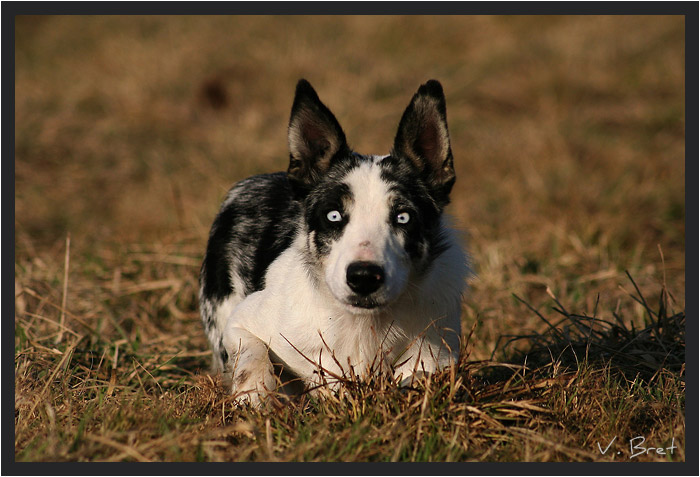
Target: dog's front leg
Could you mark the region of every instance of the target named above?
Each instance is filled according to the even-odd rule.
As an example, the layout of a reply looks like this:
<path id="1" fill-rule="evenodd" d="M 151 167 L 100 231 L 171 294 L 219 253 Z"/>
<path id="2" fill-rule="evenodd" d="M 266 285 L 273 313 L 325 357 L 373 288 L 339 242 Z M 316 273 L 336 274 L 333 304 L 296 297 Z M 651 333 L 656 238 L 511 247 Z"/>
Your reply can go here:
<path id="1" fill-rule="evenodd" d="M 243 328 L 228 326 L 224 333 L 223 343 L 228 356 L 224 366 L 224 385 L 236 398 L 237 402 L 241 403 L 248 402 L 255 406 L 259 405 L 267 393 L 276 391 L 277 381 L 274 374 L 274 370 L 268 354 L 268 347 L 262 340 Z"/>
<path id="2" fill-rule="evenodd" d="M 458 360 L 459 354 L 458 352 L 459 348 L 456 344 L 453 349 L 449 346 L 439 337 L 420 337 L 411 344 L 406 352 L 403 364 L 396 369 L 394 374 L 402 387 L 411 386 L 419 383 L 429 375 L 449 366 L 454 365 Z"/>

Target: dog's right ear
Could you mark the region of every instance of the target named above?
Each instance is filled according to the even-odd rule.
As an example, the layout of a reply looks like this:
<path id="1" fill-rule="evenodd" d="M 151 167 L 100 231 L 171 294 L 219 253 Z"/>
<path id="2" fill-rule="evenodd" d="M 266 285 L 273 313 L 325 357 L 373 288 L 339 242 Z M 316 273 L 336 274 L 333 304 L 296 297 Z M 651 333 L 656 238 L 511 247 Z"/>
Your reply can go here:
<path id="1" fill-rule="evenodd" d="M 288 138 L 290 157 L 288 176 L 292 183 L 307 188 L 317 182 L 329 168 L 334 159 L 339 153 L 343 154 L 349 151 L 344 133 L 337 120 L 328 108 L 321 102 L 312 86 L 304 79 L 300 79 L 297 85 L 288 131 Z"/>

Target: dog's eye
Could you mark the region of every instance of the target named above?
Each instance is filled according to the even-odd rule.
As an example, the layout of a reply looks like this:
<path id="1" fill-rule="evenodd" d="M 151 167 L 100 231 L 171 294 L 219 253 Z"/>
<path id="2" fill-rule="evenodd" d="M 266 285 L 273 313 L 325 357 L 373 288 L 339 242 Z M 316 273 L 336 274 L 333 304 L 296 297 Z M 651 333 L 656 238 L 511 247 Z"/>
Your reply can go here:
<path id="1" fill-rule="evenodd" d="M 331 222 L 339 222 L 342 220 L 342 216 L 340 212 L 339 212 L 335 210 L 328 212 L 327 219 Z"/>
<path id="2" fill-rule="evenodd" d="M 396 222 L 399 224 L 407 224 L 410 220 L 410 214 L 407 212 L 400 212 L 396 217 Z"/>

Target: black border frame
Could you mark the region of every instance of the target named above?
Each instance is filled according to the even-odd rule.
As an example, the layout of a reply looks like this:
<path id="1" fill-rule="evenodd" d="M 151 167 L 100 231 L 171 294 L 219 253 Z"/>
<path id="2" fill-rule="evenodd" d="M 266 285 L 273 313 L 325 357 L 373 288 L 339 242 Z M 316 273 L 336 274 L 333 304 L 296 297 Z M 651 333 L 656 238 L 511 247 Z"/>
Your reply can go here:
<path id="1" fill-rule="evenodd" d="M 686 290 L 698 290 L 697 264 L 698 224 L 697 180 L 698 148 L 698 3 L 689 1 L 659 2 L 436 2 L 210 2 L 50 2 L 6 1 L 1 4 L 2 50 L 2 97 L 5 107 L 2 111 L 2 151 L 6 158 L 1 165 L 4 176 L 2 198 L 14 204 L 15 76 L 15 19 L 16 15 L 81 14 L 179 15 L 192 14 L 283 14 L 288 15 L 393 14 L 555 14 L 578 15 L 604 14 L 685 15 L 686 151 L 686 237 L 692 245 L 686 252 Z M 3 475 L 120 475 L 161 473 L 168 475 L 225 475 L 234 473 L 248 475 L 317 475 L 321 474 L 358 475 L 365 473 L 399 475 L 471 475 L 475 474 L 512 475 L 698 475 L 698 407 L 686 406 L 686 461 L 674 463 L 645 463 L 625 462 L 603 463 L 352 463 L 153 463 L 19 463 L 15 461 L 14 439 L 14 418 L 11 426 L 3 426 L 2 433 L 6 438 L 2 447 Z M 686 403 L 698 403 L 698 305 L 697 294 L 689 300 L 686 292 L 687 333 L 691 338 L 686 345 Z M 14 380 L 9 383 L 14 371 L 14 346 L 9 346 L 10 336 L 14 336 L 14 323 L 5 318 L 2 328 L 4 338 L 2 380 L 6 386 L 2 399 L 2 416 L 14 415 Z M 2 292 L 6 307 L 14 312 L 14 292 L 9 257 L 15 255 L 13 206 L 12 214 L 6 213 L 2 221 L 5 226 L 2 249 L 5 259 L 2 276 L 6 285 Z M 688 165 L 694 166 L 690 175 Z"/>

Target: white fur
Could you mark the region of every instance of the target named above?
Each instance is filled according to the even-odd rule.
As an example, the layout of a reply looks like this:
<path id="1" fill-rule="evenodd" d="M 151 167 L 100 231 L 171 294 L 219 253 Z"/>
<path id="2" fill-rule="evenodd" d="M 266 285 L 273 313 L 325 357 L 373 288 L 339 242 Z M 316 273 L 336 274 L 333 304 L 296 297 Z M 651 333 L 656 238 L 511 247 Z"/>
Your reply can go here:
<path id="1" fill-rule="evenodd" d="M 402 235 L 391 232 L 391 226 L 387 220 L 389 216 L 391 196 L 388 190 L 386 182 L 382 181 L 375 163 L 367 162 L 353 170 L 346 178 L 344 182 L 348 184 L 353 194 L 353 203 L 349 207 L 350 221 L 344 230 L 341 238 L 334 246 L 325 264 L 325 278 L 333 296 L 339 301 L 348 305 L 348 309 L 354 312 L 358 310 L 349 304 L 348 298 L 352 293 L 346 282 L 346 271 L 349 264 L 355 261 L 369 261 L 377 263 L 383 267 L 385 272 L 385 285 L 382 289 L 383 294 L 377 297 L 378 301 L 388 303 L 396 299 L 405 287 L 410 267 L 410 260 L 403 247 L 404 245 Z"/>

